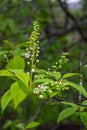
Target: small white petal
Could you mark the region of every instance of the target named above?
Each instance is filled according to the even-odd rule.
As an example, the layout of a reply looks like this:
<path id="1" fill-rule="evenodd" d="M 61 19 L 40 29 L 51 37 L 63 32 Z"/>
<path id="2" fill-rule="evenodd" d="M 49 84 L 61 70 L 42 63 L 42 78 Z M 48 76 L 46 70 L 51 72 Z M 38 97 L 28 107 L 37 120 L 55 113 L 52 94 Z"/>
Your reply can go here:
<path id="1" fill-rule="evenodd" d="M 35 69 L 30 70 L 33 72 L 35 72 Z"/>
<path id="2" fill-rule="evenodd" d="M 39 98 L 42 99 L 45 97 L 43 95 L 39 95 Z"/>
<path id="3" fill-rule="evenodd" d="M 26 73 L 29 74 L 29 72 Z"/>

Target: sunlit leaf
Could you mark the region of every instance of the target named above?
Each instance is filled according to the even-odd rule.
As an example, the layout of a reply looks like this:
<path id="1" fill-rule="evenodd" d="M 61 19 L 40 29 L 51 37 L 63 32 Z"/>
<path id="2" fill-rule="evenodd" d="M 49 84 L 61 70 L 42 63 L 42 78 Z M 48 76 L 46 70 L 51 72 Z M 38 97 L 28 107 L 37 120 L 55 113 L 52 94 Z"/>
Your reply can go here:
<path id="1" fill-rule="evenodd" d="M 75 83 L 71 82 L 67 82 L 68 85 L 74 88 L 79 91 L 86 97 L 87 97 L 87 93 L 84 87 L 81 86 Z"/>
<path id="2" fill-rule="evenodd" d="M 13 72 L 18 79 L 21 80 L 28 88 L 28 84 L 29 80 L 30 79 L 28 74 L 26 73 L 21 69 L 13 69 L 15 70 L 9 69 L 9 71 Z"/>
<path id="3" fill-rule="evenodd" d="M 6 70 L 0 70 L 0 76 L 14 76 L 10 71 Z"/>
<path id="4" fill-rule="evenodd" d="M 11 61 L 7 64 L 7 68 L 12 69 L 24 69 L 25 67 L 25 63 L 23 58 L 17 55 L 15 56 L 14 57 L 14 58 L 10 60 Z"/>
<path id="5" fill-rule="evenodd" d="M 8 92 L 7 90 L 3 96 L 2 96 L 1 100 L 1 104 L 2 112 L 4 111 L 8 104 L 11 100 L 11 94 L 9 89 Z"/>
<path id="6" fill-rule="evenodd" d="M 15 109 L 18 105 L 19 104 L 27 97 L 28 94 L 24 91 L 24 89 L 22 85 L 21 85 L 17 82 L 16 82 L 12 84 L 11 87 L 10 92 L 11 90 L 11 96 L 14 103 Z M 25 88 L 26 88 L 26 87 L 25 86 Z"/>
<path id="7" fill-rule="evenodd" d="M 78 75 L 80 76 L 80 74 L 76 73 L 68 73 L 64 74 L 62 78 L 64 78 L 62 79 L 66 78 Z"/>
<path id="8" fill-rule="evenodd" d="M 43 79 L 37 79 L 33 82 L 36 83 L 46 83 L 46 82 L 50 83 L 54 83 L 54 81 L 50 79 L 45 78 Z"/>

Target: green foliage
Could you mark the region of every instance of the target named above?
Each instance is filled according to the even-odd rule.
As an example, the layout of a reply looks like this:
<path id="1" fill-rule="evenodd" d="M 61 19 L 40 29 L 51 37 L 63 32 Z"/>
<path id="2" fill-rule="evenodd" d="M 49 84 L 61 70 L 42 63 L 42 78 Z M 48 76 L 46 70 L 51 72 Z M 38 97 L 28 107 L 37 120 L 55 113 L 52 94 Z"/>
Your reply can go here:
<path id="1" fill-rule="evenodd" d="M 7 69 L 24 69 L 25 68 L 25 64 L 24 59 L 19 56 L 14 56 L 14 58 L 10 60 L 8 64 L 7 65 Z"/>
<path id="2" fill-rule="evenodd" d="M 34 27 L 30 37 L 26 42 L 22 43 L 18 46 L 15 47 L 14 52 L 13 50 L 10 54 L 10 61 L 6 54 L 6 52 L 2 52 L 2 54 L 5 54 L 8 63 L 6 64 L 6 68 L 2 70 L 0 70 L 0 76 L 8 76 L 6 77 L 12 79 L 12 84 L 11 84 L 9 89 L 2 95 L 1 102 L 1 108 L 3 113 L 4 111 L 9 104 L 10 101 L 13 102 L 14 106 L 11 104 L 14 107 L 19 111 L 21 108 L 22 103 L 25 99 L 25 103 L 27 99 L 32 99 L 32 102 L 37 105 L 41 102 L 43 103 L 46 99 L 49 103 L 50 106 L 52 102 L 51 101 L 57 97 L 59 97 L 58 103 L 65 106 L 70 106 L 70 107 L 66 109 L 66 108 L 61 112 L 60 113 L 57 122 L 59 122 L 71 116 L 77 112 L 79 113 L 81 111 L 78 111 L 79 104 L 71 101 L 64 101 L 63 99 L 59 99 L 62 97 L 62 94 L 68 92 L 70 88 L 71 87 L 79 92 L 81 92 L 85 99 L 86 97 L 87 99 L 87 92 L 84 87 L 79 85 L 75 83 L 70 81 L 66 78 L 69 78 L 73 76 L 79 75 L 81 74 L 73 73 L 68 73 L 62 74 L 60 70 L 61 69 L 63 69 L 63 65 L 64 65 L 68 62 L 67 55 L 69 55 L 69 53 L 65 53 L 63 52 L 60 58 L 56 63 L 46 70 L 42 68 L 39 69 L 38 63 L 39 65 L 39 60 L 38 60 L 40 48 L 38 45 L 39 41 L 38 42 L 39 32 L 39 26 L 37 22 L 34 22 Z M 36 121 L 37 122 L 33 121 L 38 117 L 34 117 L 36 118 L 31 122 L 23 125 L 22 123 L 18 122 L 15 125 L 16 128 L 20 129 L 24 129 L 25 126 L 27 128 L 25 129 L 36 127 L 42 122 Z M 83 112 L 79 114 L 82 121 L 87 128 L 86 116 L 83 114 L 87 112 Z M 11 28 L 15 27 L 13 22 L 11 20 L 10 22 L 10 28 Z M 4 126 L 5 128 L 8 127 L 12 125 L 10 121 L 9 123 L 8 121 L 7 126 Z M 81 105 L 87 105 L 87 101 L 83 101 Z M 13 47 L 9 42 L 5 41 L 11 48 Z M 84 108 L 80 106 L 80 108 L 81 110 L 85 111 L 85 106 Z M 36 101 L 38 101 L 38 104 L 37 103 Z"/>
<path id="3" fill-rule="evenodd" d="M 61 103 L 65 105 L 66 105 L 77 108 L 79 106 L 77 105 L 76 104 L 72 102 L 68 102 L 62 101 Z"/>
<path id="4" fill-rule="evenodd" d="M 1 105 L 2 111 L 4 111 L 8 104 L 11 100 L 11 94 L 9 89 L 8 91 L 6 91 L 1 100 Z"/>
<path id="5" fill-rule="evenodd" d="M 86 97 L 87 97 L 87 92 L 84 87 L 81 86 L 77 84 L 72 82 L 68 82 L 68 85 L 74 88 L 79 91 Z"/>
<path id="6" fill-rule="evenodd" d="M 72 77 L 70 76 L 80 75 L 76 73 L 67 73 L 65 74 L 64 74 L 62 78 L 64 79 L 65 78 Z"/>
<path id="7" fill-rule="evenodd" d="M 28 87 L 29 77 L 29 75 L 28 74 L 23 71 L 25 70 L 20 69 L 16 70 L 18 69 L 11 70 L 13 69 L 9 69 L 11 73 L 12 72 L 14 75 L 14 77 L 23 82 L 26 86 L 27 87 Z"/>
<path id="8" fill-rule="evenodd" d="M 83 71 L 83 75 L 86 80 L 87 80 L 87 63 L 85 66 L 84 64 Z"/>
<path id="9" fill-rule="evenodd" d="M 75 107 L 69 107 L 71 108 L 64 109 L 59 115 L 57 122 L 59 122 L 64 119 L 65 119 L 70 116 L 74 114 L 76 111 L 78 107 L 74 108 Z"/>
<path id="10" fill-rule="evenodd" d="M 36 127 L 40 125 L 40 123 L 38 122 L 33 121 L 35 122 L 30 122 L 26 127 L 26 129 Z"/>
<path id="11" fill-rule="evenodd" d="M 87 112 L 81 112 L 80 115 L 81 120 L 87 129 Z"/>
<path id="12" fill-rule="evenodd" d="M 17 82 L 15 82 L 15 83 L 11 85 L 10 94 L 11 92 L 11 97 L 14 103 L 15 109 L 19 103 L 20 104 L 24 99 L 25 99 L 28 94 L 29 93 L 24 91 L 26 91 L 26 87 L 23 86 L 25 85 L 20 84 Z"/>

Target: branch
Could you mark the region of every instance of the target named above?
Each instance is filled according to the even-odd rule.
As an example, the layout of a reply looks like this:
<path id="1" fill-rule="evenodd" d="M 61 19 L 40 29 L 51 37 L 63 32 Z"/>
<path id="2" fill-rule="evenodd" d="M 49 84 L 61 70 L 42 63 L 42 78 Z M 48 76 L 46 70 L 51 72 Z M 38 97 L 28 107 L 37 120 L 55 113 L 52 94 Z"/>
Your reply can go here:
<path id="1" fill-rule="evenodd" d="M 33 117 L 32 115 L 32 117 L 27 123 L 34 121 L 39 115 L 43 107 L 46 102 L 44 101 L 43 101 L 40 107 L 39 107 L 34 115 Z"/>
<path id="2" fill-rule="evenodd" d="M 58 38 L 63 36 L 70 32 L 71 31 L 72 31 L 76 30 L 77 26 L 80 27 L 81 26 L 87 24 L 87 20 L 83 19 L 85 20 L 80 21 L 79 19 L 78 24 L 78 25 L 75 24 L 75 23 L 68 26 L 64 31 L 60 32 L 56 31 L 58 32 L 53 32 L 49 34 L 48 38 L 50 38 L 54 36 L 57 36 Z M 39 40 L 42 41 L 46 38 L 44 37 Z"/>
<path id="3" fill-rule="evenodd" d="M 58 25 L 56 24 L 58 24 L 55 18 L 54 12 L 51 1 L 50 0 L 46 1 L 48 2 L 48 4 L 50 11 L 51 18 L 55 27 L 58 28 Z"/>
<path id="4" fill-rule="evenodd" d="M 63 99 L 58 97 L 53 97 L 53 99 L 57 100 L 59 102 L 63 101 L 67 102 L 71 102 L 74 103 L 79 106 L 87 107 L 87 105 L 84 105 L 80 103 L 75 102 L 75 101 Z"/>
<path id="5" fill-rule="evenodd" d="M 73 21 L 76 26 L 77 30 L 81 36 L 84 41 L 87 41 L 87 39 L 84 35 L 81 29 L 78 25 L 78 20 L 74 17 L 72 13 L 70 13 L 70 11 L 66 8 L 68 7 L 64 6 L 64 2 L 60 1 L 62 0 L 57 0 L 59 3 L 61 7 L 64 12 L 64 14 L 65 12 L 67 16 Z"/>

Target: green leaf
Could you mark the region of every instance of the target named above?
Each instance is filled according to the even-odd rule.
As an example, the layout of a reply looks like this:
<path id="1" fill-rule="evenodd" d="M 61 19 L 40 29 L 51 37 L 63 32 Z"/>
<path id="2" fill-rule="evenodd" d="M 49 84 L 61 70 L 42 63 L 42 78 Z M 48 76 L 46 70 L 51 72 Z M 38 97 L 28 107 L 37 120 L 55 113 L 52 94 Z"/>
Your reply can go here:
<path id="1" fill-rule="evenodd" d="M 59 103 L 65 104 L 63 105 L 67 105 L 73 107 L 78 108 L 78 104 L 77 106 L 75 103 L 62 101 Z"/>
<path id="2" fill-rule="evenodd" d="M 86 63 L 82 69 L 83 75 L 85 80 L 87 80 L 87 65 Z"/>
<path id="3" fill-rule="evenodd" d="M 39 74 L 46 74 L 47 72 L 43 69 L 38 69 L 34 71 L 37 72 Z"/>
<path id="4" fill-rule="evenodd" d="M 13 72 L 18 79 L 21 80 L 28 88 L 28 84 L 29 80 L 30 79 L 28 74 L 26 73 L 21 69 L 14 69 L 16 70 L 9 69 L 9 71 Z"/>
<path id="5" fill-rule="evenodd" d="M 39 126 L 40 124 L 41 123 L 37 122 L 33 121 L 35 122 L 31 122 L 26 126 L 27 130 L 29 128 L 33 128 Z"/>
<path id="6" fill-rule="evenodd" d="M 8 104 L 11 100 L 11 94 L 9 89 L 8 92 L 7 90 L 3 96 L 2 96 L 1 100 L 1 104 L 2 112 L 4 111 Z"/>
<path id="7" fill-rule="evenodd" d="M 71 107 L 66 109 L 65 109 L 61 112 L 60 112 L 57 122 L 61 122 L 60 121 L 67 118 L 72 115 L 76 112 L 76 108 Z"/>
<path id="8" fill-rule="evenodd" d="M 86 100 L 82 102 L 82 105 L 87 105 L 87 100 Z"/>
<path id="9" fill-rule="evenodd" d="M 15 47 L 16 49 L 19 48 L 24 47 L 26 44 L 26 42 L 22 42 L 22 43 L 16 45 Z"/>
<path id="10" fill-rule="evenodd" d="M 85 89 L 85 88 L 75 83 L 67 81 L 67 85 L 68 85 L 74 88 L 79 91 L 86 97 L 87 97 L 87 93 Z"/>
<path id="11" fill-rule="evenodd" d="M 43 77 L 44 78 L 47 76 L 44 74 L 40 74 L 36 77 L 34 78 L 39 79 Z"/>
<path id="12" fill-rule="evenodd" d="M 0 56 L 5 54 L 9 52 L 7 51 L 0 51 Z"/>
<path id="13" fill-rule="evenodd" d="M 15 125 L 16 127 L 17 128 L 21 130 L 24 130 L 24 125 L 21 123 L 19 123 Z"/>
<path id="14" fill-rule="evenodd" d="M 13 122 L 11 120 L 7 120 L 3 126 L 3 129 L 5 129 L 9 128 L 12 124 Z"/>
<path id="15" fill-rule="evenodd" d="M 46 82 L 50 83 L 54 83 L 54 81 L 50 79 L 45 78 L 43 79 L 38 79 L 34 80 L 34 83 L 45 83 L 43 82 L 47 83 Z"/>
<path id="16" fill-rule="evenodd" d="M 87 112 L 81 112 L 80 115 L 81 120 L 87 129 Z"/>
<path id="17" fill-rule="evenodd" d="M 80 106 L 80 111 L 84 111 L 85 109 L 86 107 L 87 109 L 87 100 L 84 100 L 82 103 L 83 106 Z"/>
<path id="18" fill-rule="evenodd" d="M 14 48 L 14 44 L 11 42 L 7 40 L 2 41 L 8 46 L 6 47 L 10 47 L 8 48 L 12 49 Z"/>
<path id="19" fill-rule="evenodd" d="M 7 70 L 0 70 L 0 76 L 14 76 L 12 73 Z"/>
<path id="20" fill-rule="evenodd" d="M 51 98 L 58 94 L 58 92 L 54 92 L 50 93 L 50 98 Z"/>
<path id="21" fill-rule="evenodd" d="M 7 68 L 10 69 L 24 69 L 25 67 L 25 63 L 23 58 L 19 56 L 15 55 L 17 56 L 13 56 L 15 57 L 11 60 L 10 61 L 7 65 Z"/>
<path id="22" fill-rule="evenodd" d="M 64 78 L 62 79 L 66 78 L 73 76 L 78 75 L 80 76 L 80 74 L 76 73 L 67 73 L 65 74 L 64 74 L 62 78 Z"/>
<path id="23" fill-rule="evenodd" d="M 11 90 L 11 96 L 15 106 L 15 109 L 18 105 L 19 104 L 27 97 L 28 93 L 27 94 L 26 89 L 25 85 L 24 87 L 22 83 L 21 85 L 17 82 L 16 82 L 12 84 L 11 87 L 10 92 Z M 25 91 L 24 92 L 24 90 L 25 90 Z"/>
<path id="24" fill-rule="evenodd" d="M 25 51 L 22 49 L 18 48 L 16 49 L 15 49 L 13 54 L 18 56 L 19 54 L 19 56 L 23 54 Z"/>

